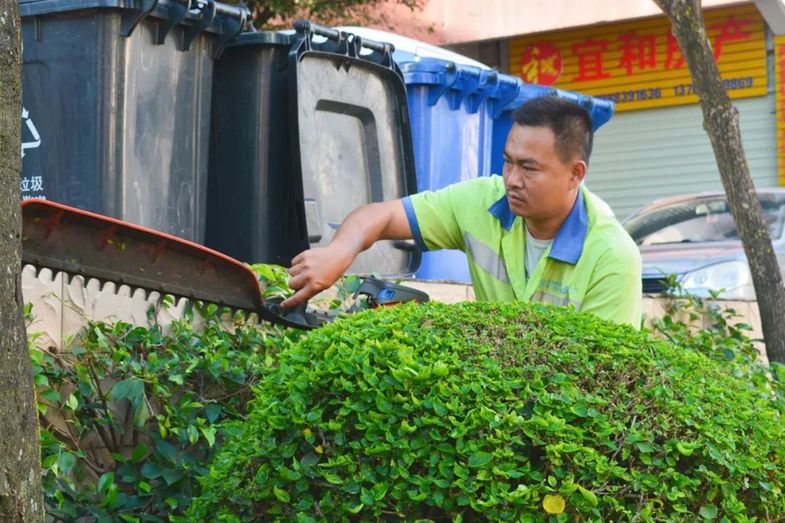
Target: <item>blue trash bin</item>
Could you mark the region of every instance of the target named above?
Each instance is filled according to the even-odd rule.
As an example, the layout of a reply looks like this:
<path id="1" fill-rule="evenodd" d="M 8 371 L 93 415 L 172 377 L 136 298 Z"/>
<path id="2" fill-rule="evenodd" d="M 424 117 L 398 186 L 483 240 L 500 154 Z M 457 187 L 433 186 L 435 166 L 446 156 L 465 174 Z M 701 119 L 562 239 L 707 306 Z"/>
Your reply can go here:
<path id="1" fill-rule="evenodd" d="M 399 63 L 406 82 L 415 158 L 418 191 L 439 189 L 451 184 L 481 176 L 501 173 L 503 161 L 502 153 L 512 122 L 512 111 L 526 101 L 536 97 L 555 94 L 585 106 L 591 113 L 595 130 L 610 119 L 614 109 L 611 102 L 580 94 L 544 86 L 525 84 L 518 78 L 487 69 L 436 58 L 421 58 Z M 423 253 L 422 262 L 415 276 L 422 279 L 467 282 L 471 279 L 465 254 L 454 249 Z"/>
<path id="2" fill-rule="evenodd" d="M 495 71 L 434 58 L 425 58 L 400 64 L 406 82 L 415 158 L 418 191 L 439 189 L 453 183 L 489 174 L 492 128 L 488 106 L 499 93 L 499 74 Z M 461 251 L 443 250 L 423 253 L 422 262 L 415 276 L 422 279 L 471 282 L 465 255 Z"/>

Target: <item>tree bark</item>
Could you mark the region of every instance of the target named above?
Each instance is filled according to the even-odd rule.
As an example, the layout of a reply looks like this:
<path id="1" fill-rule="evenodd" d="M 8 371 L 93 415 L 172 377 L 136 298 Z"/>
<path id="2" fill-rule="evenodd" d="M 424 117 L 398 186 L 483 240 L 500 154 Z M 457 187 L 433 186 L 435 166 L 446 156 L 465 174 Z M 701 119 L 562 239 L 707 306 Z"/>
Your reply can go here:
<path id="1" fill-rule="evenodd" d="M 695 91 L 699 97 L 704 117 L 704 127 L 711 141 L 724 189 L 749 263 L 760 314 L 767 355 L 770 362 L 785 363 L 785 289 L 782 276 L 767 227 L 763 221 L 761 207 L 751 178 L 742 143 L 737 109 L 733 106 L 722 82 L 705 29 L 699 0 L 654 0 L 671 21 L 674 35 L 678 41 L 692 77 Z"/>
<path id="2" fill-rule="evenodd" d="M 21 143 L 20 131 L 21 97 L 21 60 L 20 23 L 17 0 L 0 0 L 0 521 L 10 523 L 43 521 L 44 515 L 41 481 L 39 436 L 36 405 L 22 309 L 21 281 L 21 232 L 20 193 Z"/>

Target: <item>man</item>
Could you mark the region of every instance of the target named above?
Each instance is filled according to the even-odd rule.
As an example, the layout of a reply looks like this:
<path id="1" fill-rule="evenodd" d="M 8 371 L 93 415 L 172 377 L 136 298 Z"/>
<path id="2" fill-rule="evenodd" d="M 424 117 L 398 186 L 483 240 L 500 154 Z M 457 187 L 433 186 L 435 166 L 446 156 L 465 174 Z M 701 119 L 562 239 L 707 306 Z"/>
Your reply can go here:
<path id="1" fill-rule="evenodd" d="M 460 249 L 467 253 L 475 295 L 480 300 L 511 301 L 537 301 L 573 307 L 613 321 L 640 327 L 641 265 L 638 248 L 610 212 L 606 204 L 583 187 L 593 140 L 590 115 L 584 108 L 563 99 L 549 96 L 534 99 L 522 105 L 513 114 L 514 123 L 505 144 L 503 176 L 483 177 L 455 184 L 434 192 L 424 192 L 399 200 L 369 204 L 354 211 L 346 218 L 329 246 L 305 251 L 293 259 L 289 283 L 296 293 L 282 304 L 286 307 L 295 306 L 333 284 L 348 268 L 358 254 L 380 239 L 414 239 L 422 249 Z"/>

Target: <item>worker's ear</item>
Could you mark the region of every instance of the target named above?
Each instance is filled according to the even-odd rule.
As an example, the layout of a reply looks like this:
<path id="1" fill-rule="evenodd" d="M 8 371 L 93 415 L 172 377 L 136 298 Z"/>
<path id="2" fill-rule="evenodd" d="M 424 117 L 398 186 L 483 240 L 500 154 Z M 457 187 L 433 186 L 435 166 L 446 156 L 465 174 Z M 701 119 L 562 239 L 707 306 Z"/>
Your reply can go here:
<path id="1" fill-rule="evenodd" d="M 587 165 L 585 161 L 581 160 L 576 160 L 572 166 L 570 184 L 571 189 L 577 188 L 582 182 L 586 174 L 587 170 Z"/>

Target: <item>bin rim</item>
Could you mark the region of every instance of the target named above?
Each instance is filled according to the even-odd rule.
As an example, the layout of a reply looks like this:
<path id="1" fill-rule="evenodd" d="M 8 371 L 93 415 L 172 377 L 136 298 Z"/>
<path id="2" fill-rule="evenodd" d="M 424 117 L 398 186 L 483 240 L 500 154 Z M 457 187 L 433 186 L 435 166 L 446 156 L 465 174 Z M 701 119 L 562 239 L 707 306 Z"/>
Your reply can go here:
<path id="1" fill-rule="evenodd" d="M 251 31 L 241 33 L 228 47 L 235 47 L 259 45 L 269 45 L 288 46 L 292 44 L 294 40 L 293 36 L 279 31 Z"/>
<path id="2" fill-rule="evenodd" d="M 594 132 L 610 121 L 615 111 L 615 104 L 609 100 L 575 91 L 566 90 L 538 84 L 528 84 L 518 79 L 520 83 L 516 96 L 500 106 L 496 117 L 504 112 L 511 112 L 523 103 L 534 98 L 550 95 L 567 99 L 583 107 L 589 112 L 592 119 L 592 126 Z"/>
<path id="3" fill-rule="evenodd" d="M 484 72 L 493 71 L 489 69 L 485 69 L 472 65 L 464 64 L 440 58 L 430 57 L 418 58 L 420 59 L 398 61 L 398 64 L 404 74 L 409 73 L 433 73 L 452 72 L 459 71 L 465 74 L 478 77 Z"/>
<path id="4" fill-rule="evenodd" d="M 139 11 L 140 7 L 136 5 L 141 2 L 129 2 L 129 0 L 19 0 L 19 10 L 20 18 L 49 15 L 68 12 L 101 9 L 127 11 Z M 168 19 L 168 7 L 174 3 L 172 0 L 159 0 L 149 14 L 157 18 Z M 220 15 L 216 15 L 214 20 L 203 30 L 212 33 L 221 34 L 225 32 L 224 24 L 220 21 Z M 187 16 L 181 23 L 185 25 L 195 25 L 199 23 L 199 18 Z M 217 5 L 221 4 L 229 7 L 235 7 L 219 2 L 213 2 Z"/>

